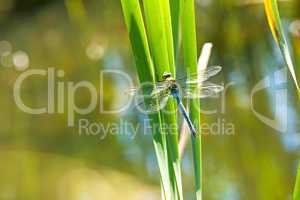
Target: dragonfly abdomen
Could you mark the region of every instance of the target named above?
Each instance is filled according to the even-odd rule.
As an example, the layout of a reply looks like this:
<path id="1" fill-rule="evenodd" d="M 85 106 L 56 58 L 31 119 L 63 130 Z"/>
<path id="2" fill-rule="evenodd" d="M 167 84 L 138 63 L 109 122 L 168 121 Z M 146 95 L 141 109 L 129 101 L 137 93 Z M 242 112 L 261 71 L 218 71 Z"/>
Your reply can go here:
<path id="1" fill-rule="evenodd" d="M 175 98 L 177 102 L 178 106 L 186 121 L 188 125 L 192 135 L 195 137 L 196 135 L 196 130 L 189 116 L 188 115 L 188 114 L 182 102 L 179 97 L 178 93 L 174 92 L 176 93 L 172 94 Z"/>

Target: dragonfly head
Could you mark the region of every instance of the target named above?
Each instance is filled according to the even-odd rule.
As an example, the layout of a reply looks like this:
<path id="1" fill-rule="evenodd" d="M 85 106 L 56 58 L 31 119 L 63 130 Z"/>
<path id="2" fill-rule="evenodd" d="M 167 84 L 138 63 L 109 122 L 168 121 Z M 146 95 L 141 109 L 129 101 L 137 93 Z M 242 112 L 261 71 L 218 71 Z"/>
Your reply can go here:
<path id="1" fill-rule="evenodd" d="M 169 72 L 164 72 L 163 75 L 163 79 L 165 80 L 172 77 L 172 74 Z"/>

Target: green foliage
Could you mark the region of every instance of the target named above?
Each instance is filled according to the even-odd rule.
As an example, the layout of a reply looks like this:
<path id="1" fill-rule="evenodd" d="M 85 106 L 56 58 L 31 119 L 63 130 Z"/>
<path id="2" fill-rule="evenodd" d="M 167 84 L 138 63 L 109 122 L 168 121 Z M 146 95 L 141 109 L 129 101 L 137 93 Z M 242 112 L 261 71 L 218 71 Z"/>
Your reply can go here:
<path id="1" fill-rule="evenodd" d="M 300 164 L 299 164 L 297 176 L 296 181 L 294 188 L 293 199 L 295 200 L 299 200 L 300 198 Z"/>
<path id="2" fill-rule="evenodd" d="M 168 71 L 175 72 L 174 58 L 173 53 L 173 42 L 171 25 L 169 5 L 165 2 L 159 1 L 144 1 L 144 7 L 148 30 L 149 46 L 147 39 L 144 25 L 138 0 L 122 0 L 123 11 L 131 42 L 133 51 L 135 56 L 137 69 L 141 83 L 148 81 L 154 82 L 154 80 L 160 79 L 160 77 L 164 71 Z M 163 198 L 168 199 L 182 199 L 182 193 L 180 165 L 178 153 L 178 148 L 177 129 L 173 130 L 168 129 L 166 130 L 161 129 L 162 123 L 171 124 L 176 124 L 176 115 L 168 115 L 161 113 L 150 115 L 152 127 L 161 127 L 157 130 L 153 130 L 153 140 L 155 148 L 162 179 Z M 168 102 L 167 109 L 175 111 L 173 102 Z M 151 58 L 150 55 L 150 50 L 151 48 Z M 151 59 L 153 59 L 153 65 Z"/>
<path id="3" fill-rule="evenodd" d="M 183 41 L 184 47 L 185 63 L 188 69 L 191 73 L 197 69 L 197 50 L 195 25 L 194 4 L 193 0 L 183 2 L 179 0 L 171 1 L 171 6 L 169 0 L 144 0 L 143 2 L 147 33 L 146 33 L 138 0 L 122 0 L 123 11 L 136 61 L 136 65 L 141 83 L 148 81 L 160 80 L 162 75 L 166 71 L 170 72 L 176 77 L 175 58 L 174 54 L 177 54 L 179 47 L 179 36 L 182 5 L 184 9 L 183 16 Z M 165 112 L 161 111 L 157 115 L 151 116 L 158 119 L 152 123 L 160 123 L 160 126 L 165 125 L 173 128 L 153 130 L 154 138 L 154 144 L 161 172 L 162 180 L 163 197 L 166 199 L 183 199 L 180 161 L 178 149 L 178 134 L 176 110 L 176 106 L 174 100 L 170 100 L 165 107 Z M 193 142 L 196 184 L 197 195 L 199 200 L 201 197 L 201 141 L 199 136 Z M 193 106 L 191 108 L 191 117 L 200 124 L 200 114 L 193 107 L 199 106 L 199 101 L 191 102 Z M 148 68 L 147 73 L 140 68 Z M 150 77 L 154 71 L 154 78 Z M 143 58 L 146 63 L 143 63 Z"/>
<path id="4" fill-rule="evenodd" d="M 183 11 L 183 42 L 184 62 L 184 66 L 186 67 L 188 75 L 195 74 L 197 73 L 197 48 L 195 24 L 194 0 L 186 0 L 184 4 Z M 202 175 L 202 171 L 201 146 L 200 123 L 200 104 L 199 100 L 190 100 L 190 116 L 192 120 L 198 129 L 197 131 L 198 133 L 196 138 L 192 138 L 192 144 L 194 167 L 195 179 L 196 195 L 197 199 L 200 200 L 202 195 L 201 189 L 202 185 L 201 183 Z"/>
<path id="5" fill-rule="evenodd" d="M 265 10 L 270 28 L 272 32 L 274 38 L 281 51 L 287 66 L 291 74 L 295 84 L 297 90 L 300 90 L 298 84 L 292 59 L 289 50 L 287 42 L 282 25 L 280 18 L 277 2 L 276 0 L 264 0 Z"/>
<path id="6" fill-rule="evenodd" d="M 78 127 L 71 128 L 67 126 L 67 111 L 63 114 L 33 116 L 22 112 L 12 98 L 13 84 L 21 73 L 11 62 L 15 52 L 24 51 L 28 54 L 30 63 L 29 69 L 45 69 L 49 67 L 65 71 L 65 77 L 56 79 L 59 83 L 77 82 L 83 80 L 91 81 L 99 91 L 99 75 L 102 70 L 119 66 L 133 77 L 132 62 L 128 50 L 128 36 L 124 27 L 122 14 L 119 1 L 94 1 L 72 0 L 59 1 L 47 0 L 35 4 L 31 1 L 15 0 L 0 0 L 1 41 L 8 41 L 12 47 L 10 54 L 3 54 L 3 43 L 1 42 L 1 89 L 0 97 L 1 109 L 1 147 L 0 194 L 1 198 L 29 199 L 42 198 L 46 200 L 59 199 L 63 193 L 66 199 L 77 199 L 82 197 L 82 191 L 91 198 L 98 199 L 138 199 L 146 193 L 157 197 L 157 186 L 148 187 L 157 177 L 152 175 L 153 171 L 152 155 L 153 143 L 158 155 L 159 166 L 163 172 L 165 185 L 170 186 L 166 152 L 166 138 L 158 132 L 153 131 L 154 142 L 145 140 L 141 132 L 127 137 L 127 132 L 120 131 L 117 135 L 101 131 L 96 135 L 83 133 L 80 137 Z M 268 33 L 262 25 L 265 19 L 261 14 L 261 5 L 259 1 L 212 1 L 208 4 L 198 4 L 197 13 L 199 18 L 198 33 L 201 37 L 201 41 L 214 41 L 214 55 L 211 60 L 211 64 L 222 64 L 223 68 L 222 75 L 211 80 L 219 83 L 221 78 L 225 83 L 233 81 L 235 85 L 229 87 L 224 98 L 225 106 L 220 105 L 218 99 L 208 99 L 200 102 L 205 111 L 218 103 L 216 115 L 206 115 L 201 119 L 203 127 L 202 137 L 204 176 L 203 199 L 209 200 L 239 197 L 241 199 L 289 199 L 295 187 L 295 199 L 299 199 L 299 181 L 294 185 L 295 160 L 299 159 L 297 134 L 286 134 L 283 139 L 281 134 L 264 124 L 253 115 L 248 103 L 250 91 L 268 72 L 273 72 L 277 66 L 268 39 Z M 297 21 L 300 17 L 300 1 L 277 1 L 289 26 L 289 34 L 296 70 L 300 63 L 300 46 Z M 22 90 L 22 98 L 28 106 L 37 107 L 47 106 L 47 76 L 38 78 L 34 76 L 25 81 Z M 170 0 L 171 18 L 175 55 L 180 55 L 180 59 L 175 57 L 175 63 L 182 62 L 183 51 L 177 54 L 182 45 L 182 33 L 178 34 L 183 29 L 183 0 Z M 152 73 L 155 80 L 154 67 L 151 61 L 148 35 L 144 29 L 134 29 L 146 38 L 147 44 L 140 42 L 135 51 L 140 74 Z M 76 119 L 87 118 L 90 122 L 102 125 L 119 123 L 119 119 L 132 121 L 134 126 L 138 127 L 135 113 L 124 116 L 101 113 L 98 109 L 87 115 L 76 115 Z M 120 82 L 113 78 L 100 79 L 104 86 L 103 105 L 105 110 L 113 109 L 123 93 L 120 89 Z M 254 107 L 266 116 L 273 116 L 275 101 L 269 90 L 261 90 L 254 98 Z M 187 195 L 185 199 L 196 199 L 192 196 L 194 179 L 193 166 L 187 164 L 193 158 L 188 154 L 184 154 L 184 167 L 182 171 L 184 191 Z M 293 104 L 293 94 L 288 94 L 289 106 L 289 131 L 297 130 L 299 123 L 299 106 Z M 214 124 L 220 119 L 234 125 L 234 135 L 221 135 L 219 131 L 210 132 L 204 126 Z M 90 97 L 85 90 L 79 90 L 76 96 L 78 107 L 89 105 Z M 183 65 L 177 65 L 177 76 L 186 70 Z M 111 182 L 122 182 L 124 187 L 118 187 Z M 192 145 L 187 145 L 187 152 L 191 151 Z M 145 56 L 144 44 L 149 51 Z M 109 186 L 99 189 L 98 184 Z M 144 25 L 141 13 L 139 17 Z M 153 66 L 148 70 L 148 64 Z M 82 2 L 83 7 L 77 3 Z M 133 141 L 131 136 L 136 136 Z"/>
<path id="7" fill-rule="evenodd" d="M 279 47 L 290 72 L 294 81 L 295 85 L 297 89 L 297 93 L 300 101 L 300 88 L 299 88 L 295 72 L 295 70 L 289 50 L 287 42 L 282 25 L 279 13 L 277 2 L 276 0 L 264 0 L 265 10 L 268 20 L 271 31 L 276 42 Z M 300 190 L 299 192 L 300 184 L 300 166 L 299 164 L 298 174 L 295 186 L 294 195 L 294 200 L 296 200 L 300 199 Z"/>
<path id="8" fill-rule="evenodd" d="M 156 80 L 160 80 L 164 72 L 168 71 L 175 75 L 175 70 L 173 48 L 173 44 L 172 29 L 170 19 L 170 8 L 168 4 L 167 0 L 163 1 L 157 0 L 145 0 L 144 3 L 145 17 L 147 24 L 148 36 L 149 40 L 149 44 L 151 51 L 151 55 L 155 68 Z M 178 132 L 176 126 L 176 112 L 174 102 L 169 101 L 165 109 L 168 113 L 170 112 L 175 114 L 166 114 L 163 112 L 161 112 L 162 120 L 162 124 L 168 127 L 174 127 L 171 129 L 167 128 L 166 130 L 162 130 L 161 134 L 165 135 L 167 144 L 167 152 L 169 176 L 170 180 L 171 187 L 171 199 L 182 199 L 182 192 L 181 175 L 179 158 L 178 147 Z"/>

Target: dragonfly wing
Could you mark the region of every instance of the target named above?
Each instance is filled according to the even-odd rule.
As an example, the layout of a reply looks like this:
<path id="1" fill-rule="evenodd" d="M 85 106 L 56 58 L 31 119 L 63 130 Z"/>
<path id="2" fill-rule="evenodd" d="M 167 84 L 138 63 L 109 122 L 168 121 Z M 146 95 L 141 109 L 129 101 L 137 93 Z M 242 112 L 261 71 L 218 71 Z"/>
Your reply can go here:
<path id="1" fill-rule="evenodd" d="M 163 96 L 158 100 L 153 100 L 147 105 L 146 103 L 145 111 L 148 113 L 157 112 L 165 107 L 168 101 L 169 97 L 169 95 L 165 95 L 167 96 Z"/>
<path id="2" fill-rule="evenodd" d="M 163 82 L 161 82 L 157 83 L 151 93 L 151 96 L 158 96 L 162 93 L 165 93 L 165 90 L 169 88 L 168 84 L 169 86 L 169 83 L 165 81 Z"/>
<path id="3" fill-rule="evenodd" d="M 150 83 L 148 84 L 143 85 L 139 87 L 135 87 L 131 88 L 130 89 L 125 91 L 125 94 L 131 96 L 139 95 L 143 95 L 147 96 L 159 94 L 162 91 L 167 87 L 168 87 L 168 82 L 164 81 L 165 82 L 159 82 L 155 84 Z"/>
<path id="4" fill-rule="evenodd" d="M 221 85 L 213 84 L 209 84 L 211 85 L 203 86 L 202 86 L 200 90 L 200 94 L 199 98 L 203 98 L 215 96 L 216 95 L 222 91 L 223 91 L 224 87 Z"/>
<path id="5" fill-rule="evenodd" d="M 132 96 L 134 96 L 138 93 L 139 89 L 137 88 L 130 88 L 130 89 L 125 91 L 125 95 Z"/>
<path id="6" fill-rule="evenodd" d="M 197 83 L 200 84 L 205 81 L 209 79 L 211 77 L 216 75 L 221 71 L 222 67 L 220 66 L 212 66 L 208 68 L 205 70 L 201 70 L 197 72 L 199 73 L 195 75 L 190 77 L 191 78 L 186 81 L 186 84 L 193 84 Z"/>
<path id="7" fill-rule="evenodd" d="M 144 112 L 150 113 L 152 112 L 156 112 L 164 108 L 167 103 L 168 100 L 170 95 L 170 90 L 167 88 L 160 90 L 160 93 L 154 93 L 150 95 L 140 96 L 140 99 L 134 102 L 139 102 L 135 104 L 135 106 L 139 111 Z"/>
<path id="8" fill-rule="evenodd" d="M 220 66 L 211 66 L 209 67 L 205 70 L 201 71 L 203 72 L 204 75 L 205 73 L 205 77 L 209 77 L 207 78 L 214 76 L 219 73 L 222 69 L 222 67 Z M 202 74 L 200 70 L 200 74 L 199 72 L 197 73 L 201 75 Z"/>
<path id="9" fill-rule="evenodd" d="M 213 83 L 207 82 L 206 82 L 201 85 L 198 84 L 190 85 L 191 86 L 185 89 L 183 97 L 186 98 L 194 99 L 197 98 L 203 98 L 210 97 L 214 96 L 223 90 L 225 88 L 221 85 L 218 85 Z"/>
<path id="10" fill-rule="evenodd" d="M 186 81 L 185 83 L 187 84 L 192 83 L 196 82 L 195 81 L 199 83 L 203 82 L 216 75 L 222 70 L 222 67 L 220 66 L 209 66 L 208 68 L 200 70 L 197 71 L 199 72 L 190 75 L 187 79 L 187 77 L 183 77 L 179 78 L 176 79 L 178 83 L 182 83 L 182 81 Z"/>

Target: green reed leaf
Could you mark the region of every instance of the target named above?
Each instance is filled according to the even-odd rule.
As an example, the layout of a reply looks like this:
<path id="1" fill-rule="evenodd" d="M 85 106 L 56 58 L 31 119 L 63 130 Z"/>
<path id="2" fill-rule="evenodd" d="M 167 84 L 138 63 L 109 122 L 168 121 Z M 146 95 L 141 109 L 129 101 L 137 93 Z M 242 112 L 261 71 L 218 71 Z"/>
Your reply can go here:
<path id="1" fill-rule="evenodd" d="M 147 30 L 147 35 L 146 33 L 138 0 L 121 0 L 126 23 L 128 28 L 133 51 L 135 56 L 140 82 L 152 80 L 150 81 L 161 80 L 163 72 L 168 71 L 175 75 L 174 48 L 172 26 L 169 1 L 167 0 L 144 0 L 144 8 Z M 180 162 L 178 150 L 178 138 L 176 114 L 176 108 L 173 101 L 169 101 L 165 109 L 172 112 L 172 114 L 168 114 L 161 112 L 156 115 L 160 116 L 152 123 L 159 123 L 160 129 L 158 130 L 154 130 L 154 143 L 162 177 L 162 188 L 163 192 L 162 197 L 169 200 L 178 200 L 183 199 L 181 177 Z M 171 129 L 161 129 L 162 123 L 175 128 Z"/>
<path id="2" fill-rule="evenodd" d="M 135 58 L 136 68 L 138 73 L 139 79 L 141 83 L 148 82 L 155 83 L 154 69 L 151 58 L 144 23 L 141 12 L 140 5 L 138 0 L 121 0 L 122 7 L 126 25 L 128 30 L 133 53 Z M 166 139 L 164 134 L 162 134 L 161 122 L 161 118 L 159 113 L 155 114 L 149 115 L 151 128 L 152 126 L 153 141 L 157 159 L 161 175 L 162 187 L 163 196 L 167 199 L 170 199 L 170 195 L 171 191 L 170 186 L 171 185 L 169 176 L 168 161 L 167 154 Z"/>
<path id="3" fill-rule="evenodd" d="M 174 51 L 175 59 L 176 61 L 179 53 L 180 45 L 180 36 L 181 20 L 182 10 L 183 0 L 170 0 L 171 17 L 172 25 L 173 37 Z"/>
<path id="4" fill-rule="evenodd" d="M 293 198 L 293 200 L 299 200 L 300 198 L 300 165 L 299 163 L 298 169 L 296 181 L 294 189 Z"/>
<path id="5" fill-rule="evenodd" d="M 148 39 L 155 70 L 156 79 L 161 80 L 164 72 L 167 71 L 173 73 L 175 76 L 174 50 L 172 31 L 172 26 L 170 14 L 170 6 L 168 0 L 144 0 L 144 4 L 145 16 L 147 27 Z M 168 127 L 174 127 L 171 129 L 167 128 L 166 130 L 163 130 L 163 134 L 165 134 L 167 143 L 167 151 L 169 175 L 170 180 L 171 184 L 171 199 L 183 199 L 182 188 L 181 175 L 180 162 L 178 148 L 178 135 L 176 115 L 176 108 L 172 99 L 166 104 L 165 110 L 169 113 L 161 112 L 162 119 L 162 123 Z"/>
<path id="6" fill-rule="evenodd" d="M 285 36 L 280 18 L 277 2 L 276 0 L 264 0 L 265 10 L 265 11 L 272 34 L 276 42 L 279 47 L 284 58 L 286 64 L 292 76 L 294 82 L 297 89 L 298 90 L 300 89 L 298 85 L 297 76 L 296 78 L 295 70 L 291 56 L 288 46 L 288 44 Z"/>
<path id="7" fill-rule="evenodd" d="M 196 32 L 195 13 L 194 0 L 185 0 L 183 6 L 183 31 L 182 29 L 183 37 L 184 64 L 186 68 L 188 77 L 193 74 L 197 73 L 197 49 Z M 201 146 L 200 123 L 200 100 L 191 100 L 189 105 L 189 109 L 190 113 L 189 114 L 197 129 L 197 134 L 196 138 L 192 137 L 192 146 L 194 167 L 196 196 L 197 200 L 202 199 L 202 163 Z"/>
<path id="8" fill-rule="evenodd" d="M 287 42 L 282 26 L 279 13 L 277 2 L 276 0 L 264 0 L 265 10 L 268 20 L 268 22 L 274 38 L 276 42 L 279 47 L 284 58 L 286 64 L 292 76 L 294 82 L 297 89 L 297 93 L 300 101 L 300 90 L 295 72 L 295 70 L 292 59 L 291 54 L 290 54 Z M 300 163 L 299 166 L 297 178 L 294 191 L 293 199 L 295 200 L 299 200 L 300 198 Z"/>

